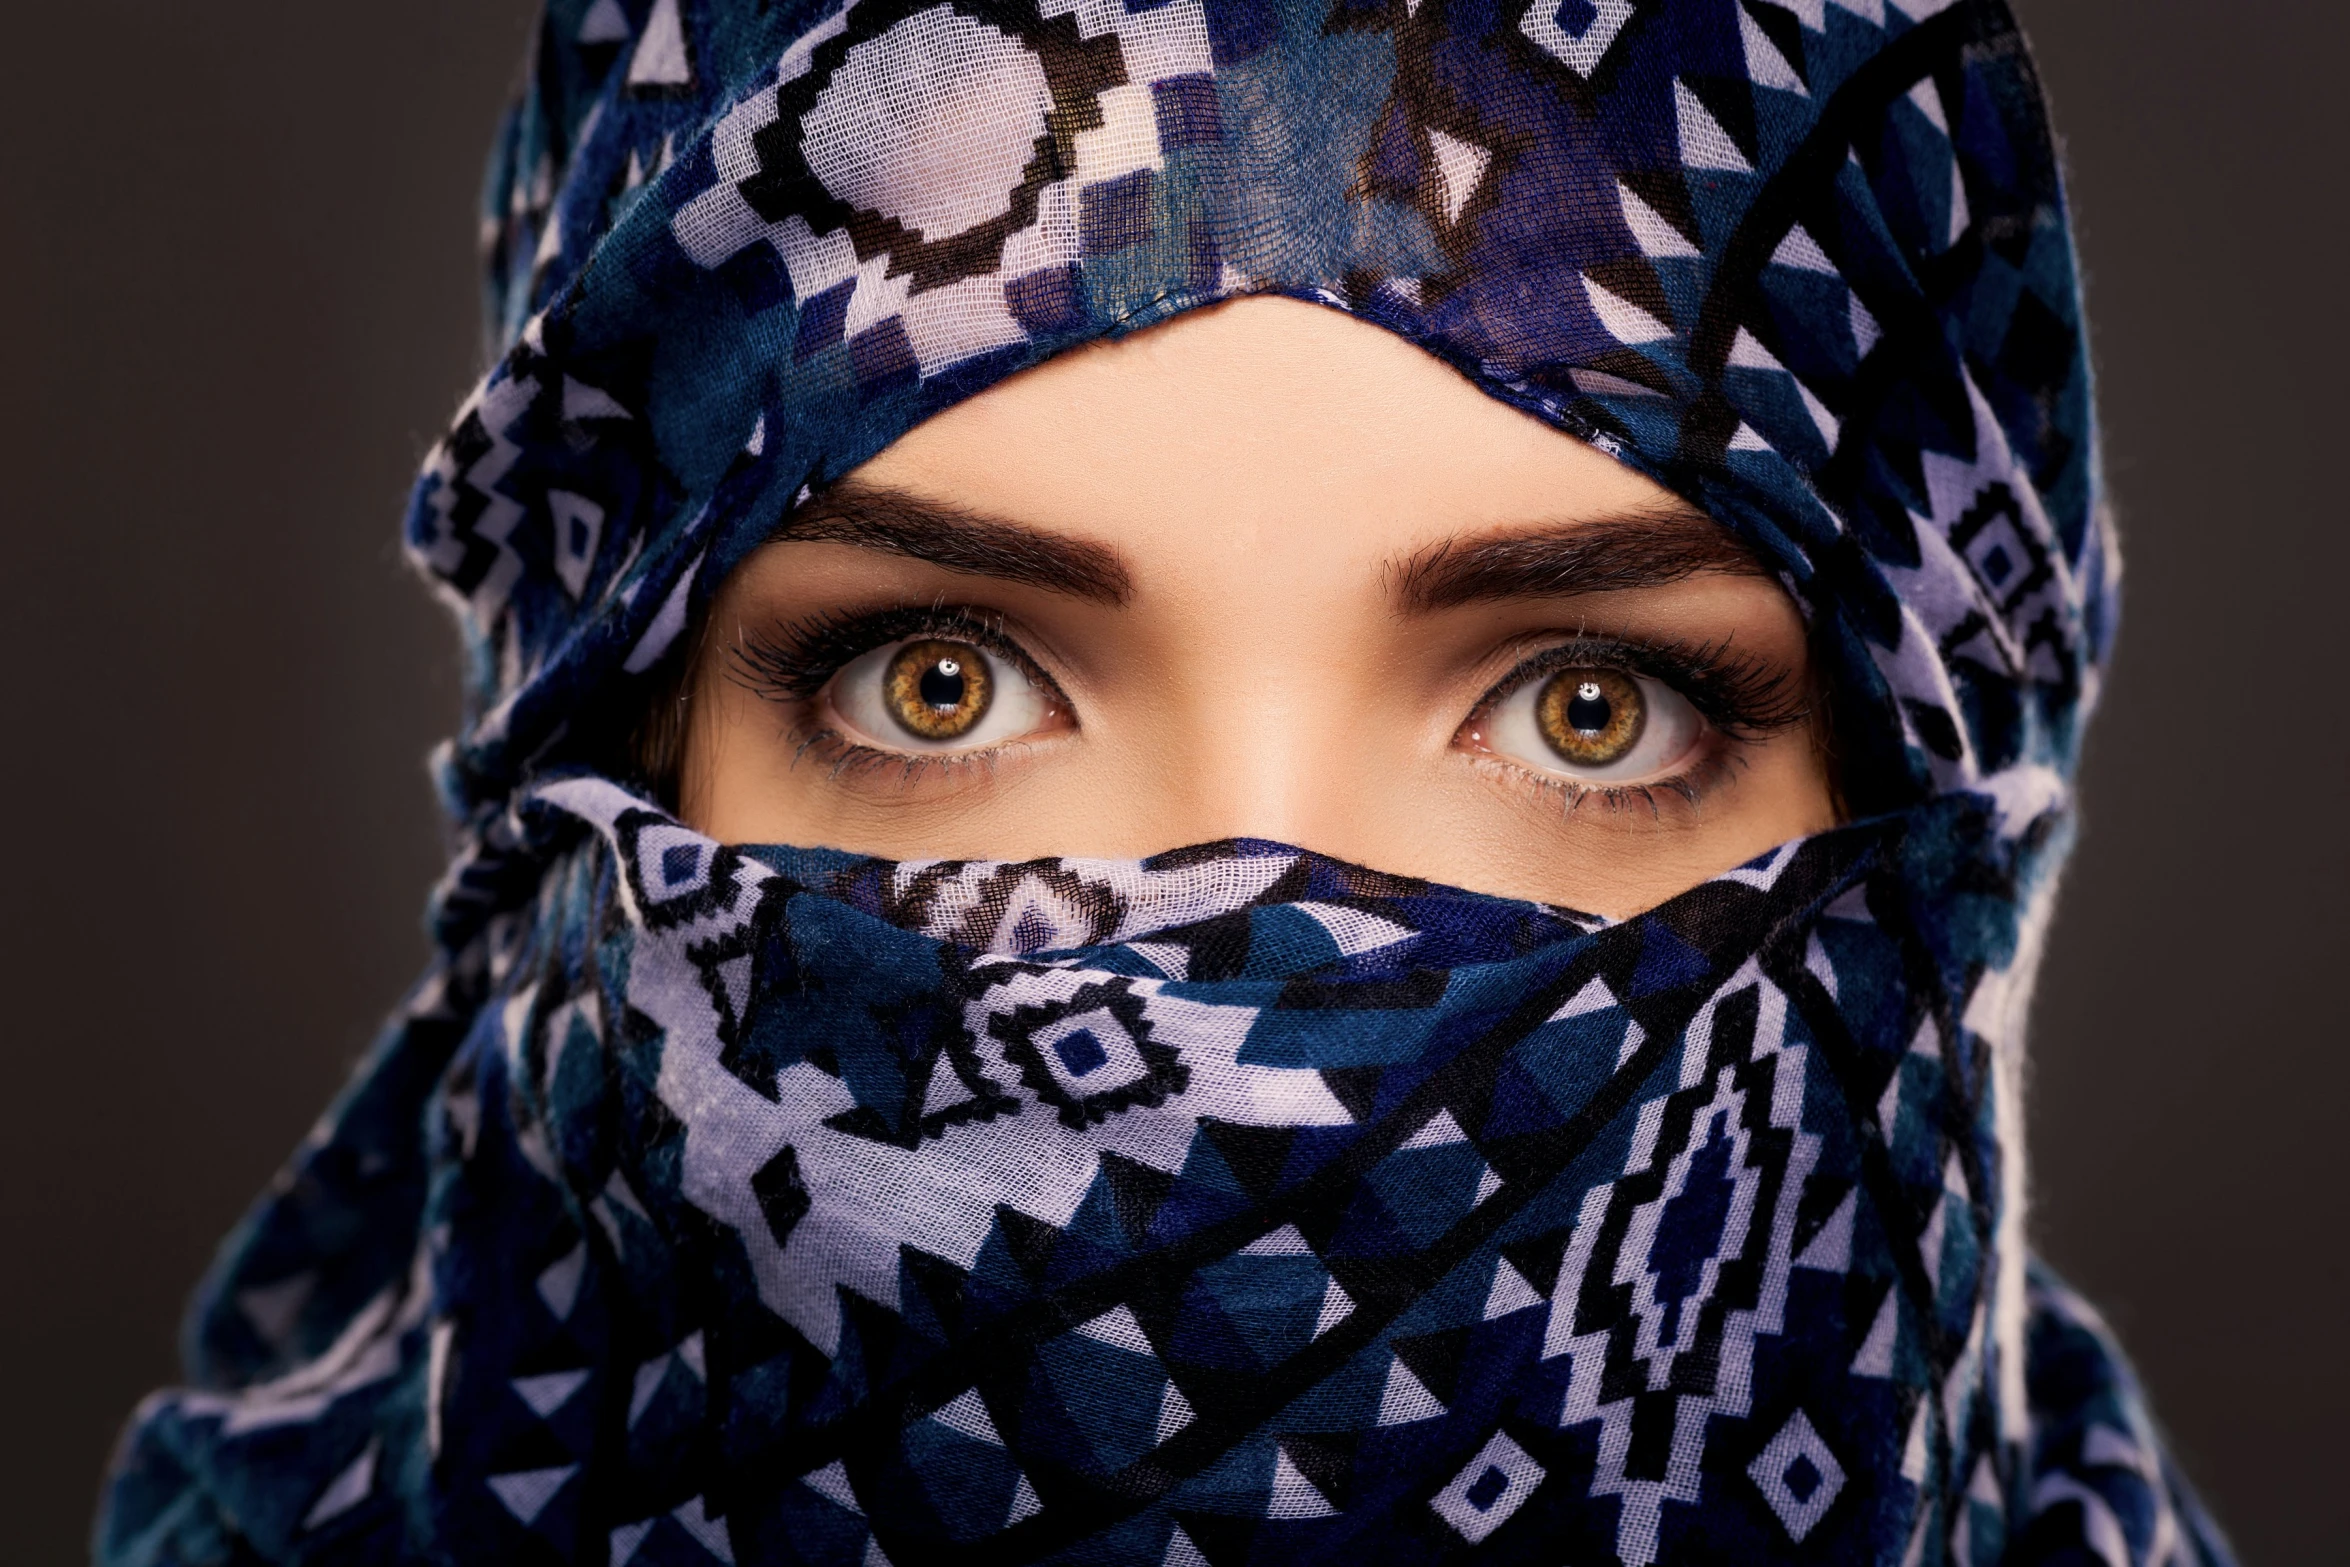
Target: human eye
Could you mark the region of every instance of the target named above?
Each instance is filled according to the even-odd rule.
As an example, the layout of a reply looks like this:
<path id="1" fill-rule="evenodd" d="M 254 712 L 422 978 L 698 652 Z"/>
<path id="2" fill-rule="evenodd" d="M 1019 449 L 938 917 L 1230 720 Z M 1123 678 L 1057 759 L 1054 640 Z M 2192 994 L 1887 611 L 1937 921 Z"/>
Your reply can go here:
<path id="1" fill-rule="evenodd" d="M 1704 721 L 1687 699 L 1656 678 L 1594 665 L 1563 667 L 1544 677 L 1526 680 L 1494 706 L 1484 728 L 1486 749 L 1511 761 L 1592 783 L 1625 783 L 1665 774 L 1687 761 L 1704 731 Z"/>
<path id="2" fill-rule="evenodd" d="M 1769 730 L 1801 721 L 1806 715 L 1786 673 L 1750 660 L 1728 657 L 1724 648 L 1689 649 L 1580 636 L 1526 656 L 1486 695 L 1461 731 L 1462 748 L 1520 768 L 1535 782 L 1563 789 L 1572 801 L 1597 792 L 1617 801 L 1638 797 L 1653 806 L 1660 791 L 1693 801 L 1736 757 L 1738 747 Z"/>
<path id="3" fill-rule="evenodd" d="M 1066 705 L 1048 676 L 993 620 L 964 609 L 930 609 L 845 617 L 818 617 L 771 636 L 748 638 L 738 651 L 737 672 L 751 687 L 798 710 L 808 741 L 846 760 L 890 756 L 952 760 L 979 755 L 1013 742 L 1068 727 Z"/>
<path id="4" fill-rule="evenodd" d="M 1051 707 L 1045 695 L 1015 662 L 994 657 L 976 643 L 934 635 L 888 642 L 850 661 L 835 674 L 825 694 L 833 711 L 857 741 L 879 748 L 923 753 L 979 750 L 1025 736 L 1041 726 Z"/>

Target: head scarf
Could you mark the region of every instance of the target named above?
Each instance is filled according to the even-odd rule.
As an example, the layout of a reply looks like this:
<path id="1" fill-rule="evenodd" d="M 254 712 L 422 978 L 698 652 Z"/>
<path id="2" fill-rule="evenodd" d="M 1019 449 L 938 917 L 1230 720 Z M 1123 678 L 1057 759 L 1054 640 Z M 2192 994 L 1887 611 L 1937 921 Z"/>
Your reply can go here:
<path id="1" fill-rule="evenodd" d="M 151 1399 L 124 1440 L 98 1542 L 107 1563 L 386 1562 L 1538 1562 L 2221 1563 L 2225 1551 L 2185 1493 L 2095 1317 L 2028 1261 L 2021 1231 L 2020 1031 L 2115 601 L 2070 240 L 2040 93 L 2011 17 L 1992 0 L 552 0 L 489 186 L 490 310 L 503 355 L 424 467 L 406 537 L 468 639 L 466 722 L 437 769 L 462 849 L 434 904 L 438 957 L 343 1097 L 225 1249 L 190 1321 L 191 1385 Z M 1062 349 L 1249 292 L 1313 300 L 1410 339 L 1480 387 L 1695 500 L 1768 561 L 1802 608 L 1830 683 L 1851 819 L 1620 923 L 1404 880 L 1268 842 L 1182 847 L 1143 862 L 907 863 L 703 839 L 614 772 L 614 739 L 672 670 L 712 590 L 801 498 L 930 414 Z"/>

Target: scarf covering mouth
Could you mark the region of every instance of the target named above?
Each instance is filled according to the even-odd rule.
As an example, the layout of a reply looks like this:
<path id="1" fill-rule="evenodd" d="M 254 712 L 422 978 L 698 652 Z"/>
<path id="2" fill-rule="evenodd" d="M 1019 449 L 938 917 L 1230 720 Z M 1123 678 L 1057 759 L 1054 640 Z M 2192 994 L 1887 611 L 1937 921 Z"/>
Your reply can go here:
<path id="1" fill-rule="evenodd" d="M 224 1248 L 189 1318 L 189 1385 L 150 1398 L 119 1449 L 95 1543 L 108 1567 L 275 1563 L 1069 1563 L 1438 1562 L 2226 1563 L 2095 1315 L 2031 1262 L 2023 1240 L 2022 1029 L 2115 603 L 2070 234 L 2038 87 L 2012 18 L 1992 0 L 860 0 L 551 0 L 488 189 L 489 309 L 502 356 L 427 461 L 407 521 L 410 555 L 456 610 L 469 653 L 464 725 L 436 765 L 460 849 L 434 901 L 435 960 L 340 1099 Z M 1203 845 L 1138 862 L 916 863 L 709 842 L 609 774 L 614 741 L 673 671 L 713 590 L 797 502 L 935 412 L 1061 350 L 1251 292 L 1317 301 L 1411 340 L 1504 400 L 1699 503 L 1769 562 L 1810 621 L 1854 818 L 1619 923 L 1405 880 L 1271 843 Z"/>

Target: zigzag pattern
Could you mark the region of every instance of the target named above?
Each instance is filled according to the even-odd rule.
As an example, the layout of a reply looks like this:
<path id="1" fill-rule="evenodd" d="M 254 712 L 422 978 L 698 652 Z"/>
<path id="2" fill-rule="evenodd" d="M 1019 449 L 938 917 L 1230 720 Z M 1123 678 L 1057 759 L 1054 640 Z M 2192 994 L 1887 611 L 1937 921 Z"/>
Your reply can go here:
<path id="1" fill-rule="evenodd" d="M 1277 1561 L 2224 1562 L 2093 1318 L 2026 1264 L 2018 1226 L 2017 1030 L 2066 828 L 2070 773 L 2111 627 L 2115 564 L 2094 504 L 2088 381 L 2061 191 L 2029 61 L 1995 0 L 1171 0 L 802 0 L 776 5 L 550 0 L 525 96 L 500 145 L 484 228 L 504 355 L 426 464 L 407 519 L 410 556 L 457 609 L 471 649 L 465 726 L 439 765 L 464 842 L 437 899 L 435 964 L 338 1107 L 225 1253 L 194 1316 L 195 1382 L 144 1407 L 111 1482 L 99 1558 L 126 1567 L 232 1561 L 1255 1563 Z M 1788 846 L 1620 925 L 1396 879 L 1275 844 L 1213 844 L 1142 863 L 906 864 L 711 843 L 595 774 L 598 738 L 663 678 L 710 593 L 783 512 L 933 411 L 1068 346 L 1250 291 L 1310 299 L 1409 337 L 1502 399 L 1658 478 L 1739 532 L 1803 600 L 1834 695 L 1854 826 Z"/>

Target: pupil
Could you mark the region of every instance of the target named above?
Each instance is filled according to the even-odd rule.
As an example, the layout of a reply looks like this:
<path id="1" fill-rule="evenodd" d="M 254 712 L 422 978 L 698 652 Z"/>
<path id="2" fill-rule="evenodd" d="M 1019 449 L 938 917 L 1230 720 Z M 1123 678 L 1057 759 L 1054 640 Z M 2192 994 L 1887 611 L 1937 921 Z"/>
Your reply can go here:
<path id="1" fill-rule="evenodd" d="M 921 675 L 917 688 L 922 700 L 933 707 L 952 708 L 960 706 L 964 698 L 967 683 L 957 660 L 943 658 Z"/>
<path id="2" fill-rule="evenodd" d="M 1584 682 L 1578 686 L 1573 696 L 1566 705 L 1565 714 L 1568 723 L 1574 730 L 1587 735 L 1599 733 L 1607 728 L 1612 718 L 1612 706 L 1596 682 Z"/>

